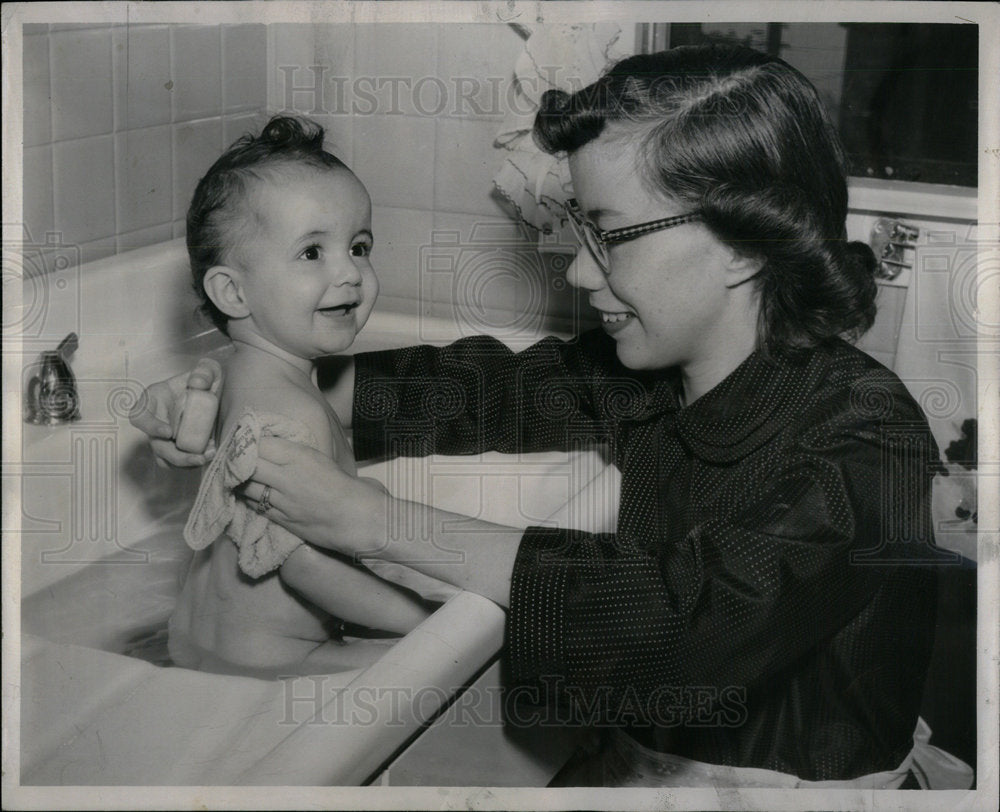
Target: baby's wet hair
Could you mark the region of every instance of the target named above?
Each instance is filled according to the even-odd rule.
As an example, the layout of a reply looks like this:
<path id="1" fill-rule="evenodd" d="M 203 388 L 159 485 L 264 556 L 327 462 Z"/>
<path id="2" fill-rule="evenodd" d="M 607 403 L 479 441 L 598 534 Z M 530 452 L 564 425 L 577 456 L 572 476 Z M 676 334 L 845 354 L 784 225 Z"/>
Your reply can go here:
<path id="1" fill-rule="evenodd" d="M 230 146 L 199 181 L 187 213 L 186 239 L 195 291 L 202 303 L 200 310 L 226 335 L 228 316 L 216 307 L 204 291 L 203 280 L 211 267 L 228 264 L 233 249 L 238 247 L 252 226 L 256 213 L 250 202 L 254 185 L 272 179 L 274 171 L 296 167 L 328 170 L 347 167 L 339 158 L 324 149 L 324 128 L 309 119 L 277 114 L 264 126 L 259 135 L 245 134 Z"/>

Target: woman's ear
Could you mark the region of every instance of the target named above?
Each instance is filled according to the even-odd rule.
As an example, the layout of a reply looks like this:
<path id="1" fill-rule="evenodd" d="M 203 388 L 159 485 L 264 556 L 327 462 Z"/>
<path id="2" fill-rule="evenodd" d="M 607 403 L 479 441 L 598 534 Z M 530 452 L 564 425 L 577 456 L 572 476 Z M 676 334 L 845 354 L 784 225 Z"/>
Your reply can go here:
<path id="1" fill-rule="evenodd" d="M 243 318 L 251 314 L 245 297 L 242 285 L 242 276 L 240 271 L 229 266 L 219 265 L 211 268 L 207 271 L 202 284 L 208 297 L 218 309 L 231 318 Z"/>
<path id="2" fill-rule="evenodd" d="M 726 281 L 725 285 L 727 289 L 733 289 L 741 286 L 755 277 L 760 273 L 764 265 L 764 258 L 743 254 L 729 248 L 730 253 L 726 268 Z"/>

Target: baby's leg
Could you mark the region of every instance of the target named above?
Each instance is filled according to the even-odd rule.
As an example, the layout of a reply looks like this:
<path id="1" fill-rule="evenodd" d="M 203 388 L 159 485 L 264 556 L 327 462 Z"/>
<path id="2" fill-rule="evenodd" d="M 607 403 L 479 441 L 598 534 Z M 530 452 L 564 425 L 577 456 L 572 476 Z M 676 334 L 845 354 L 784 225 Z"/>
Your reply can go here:
<path id="1" fill-rule="evenodd" d="M 343 620 L 360 625 L 401 634 L 407 633 L 426 618 L 432 610 L 427 603 L 413 593 L 381 579 L 361 568 L 353 566 L 342 559 L 304 543 L 290 555 L 280 569 L 281 578 L 290 587 L 317 606 Z"/>

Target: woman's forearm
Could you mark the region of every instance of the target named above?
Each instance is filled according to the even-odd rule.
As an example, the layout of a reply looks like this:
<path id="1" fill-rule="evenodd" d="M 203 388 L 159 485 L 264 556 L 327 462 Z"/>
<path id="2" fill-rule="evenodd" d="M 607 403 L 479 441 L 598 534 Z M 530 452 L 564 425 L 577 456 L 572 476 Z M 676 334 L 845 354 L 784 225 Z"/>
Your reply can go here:
<path id="1" fill-rule="evenodd" d="M 376 558 L 397 562 L 432 577 L 487 597 L 500 605 L 507 606 L 512 572 L 523 531 L 463 516 L 413 502 L 393 498 L 381 484 L 369 479 L 350 476 L 324 455 L 314 449 L 276 437 L 261 438 L 254 480 L 244 493 L 249 500 L 260 500 L 265 485 L 268 489 L 269 518 L 301 538 L 319 546 L 357 559 Z"/>
<path id="2" fill-rule="evenodd" d="M 368 522 L 365 537 L 356 548 L 355 556 L 360 559 L 375 558 L 397 562 L 430 576 L 483 596 L 504 607 L 509 605 L 510 587 L 513 568 L 523 531 L 449 512 L 419 503 L 396 499 L 385 493 L 381 511 L 376 508 L 377 516 Z"/>

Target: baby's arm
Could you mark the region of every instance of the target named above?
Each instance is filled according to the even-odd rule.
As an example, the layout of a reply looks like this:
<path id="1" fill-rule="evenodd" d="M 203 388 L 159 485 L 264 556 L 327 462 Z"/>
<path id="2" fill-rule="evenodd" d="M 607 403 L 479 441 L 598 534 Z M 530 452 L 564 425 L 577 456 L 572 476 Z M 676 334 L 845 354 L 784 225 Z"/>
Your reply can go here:
<path id="1" fill-rule="evenodd" d="M 401 634 L 405 634 L 427 617 L 430 612 L 425 602 L 413 593 L 377 577 L 364 568 L 354 565 L 338 555 L 303 544 L 288 557 L 278 572 L 282 581 L 297 593 L 318 607 L 344 621 L 357 625 Z M 279 412 L 304 424 L 317 439 L 317 449 L 334 459 L 350 452 L 350 448 L 337 443 L 332 433 L 326 408 L 308 393 L 293 389 L 283 400 Z"/>
<path id="2" fill-rule="evenodd" d="M 404 634 L 424 620 L 430 614 L 426 603 L 413 594 L 331 554 L 304 543 L 288 557 L 279 571 L 282 581 L 309 601 L 342 620 L 358 625 Z"/>

